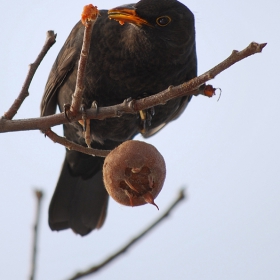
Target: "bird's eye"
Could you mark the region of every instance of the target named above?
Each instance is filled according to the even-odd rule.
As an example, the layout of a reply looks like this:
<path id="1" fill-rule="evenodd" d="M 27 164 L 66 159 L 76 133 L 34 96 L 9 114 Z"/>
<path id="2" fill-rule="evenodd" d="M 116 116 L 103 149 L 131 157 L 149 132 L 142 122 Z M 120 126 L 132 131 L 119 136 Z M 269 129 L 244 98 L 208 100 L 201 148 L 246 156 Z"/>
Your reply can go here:
<path id="1" fill-rule="evenodd" d="M 171 21 L 171 18 L 168 16 L 160 16 L 162 17 L 158 17 L 156 20 L 156 23 L 160 26 L 164 26 L 168 25 Z"/>

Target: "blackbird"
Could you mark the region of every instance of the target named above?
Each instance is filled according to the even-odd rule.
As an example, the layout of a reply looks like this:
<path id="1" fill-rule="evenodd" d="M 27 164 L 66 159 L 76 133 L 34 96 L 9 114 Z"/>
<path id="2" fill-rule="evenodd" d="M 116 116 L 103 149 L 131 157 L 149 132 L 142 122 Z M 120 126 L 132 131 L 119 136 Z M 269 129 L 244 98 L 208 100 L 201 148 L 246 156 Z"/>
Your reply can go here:
<path id="1" fill-rule="evenodd" d="M 175 86 L 191 79 L 197 75 L 197 64 L 195 42 L 194 16 L 188 8 L 177 0 L 142 0 L 137 3 L 125 5 L 109 10 L 102 10 L 93 29 L 84 83 L 83 104 L 85 108 L 91 108 L 93 101 L 99 106 L 109 106 L 121 103 L 126 99 L 130 98 L 137 99 L 155 94 L 167 88 L 171 85 Z M 61 230 L 71 228 L 74 232 L 84 236 L 96 228 L 100 228 L 105 221 L 108 203 L 108 195 L 104 187 L 102 175 L 103 158 L 90 156 L 74 151 L 67 150 L 59 179 L 49 207 L 49 225 L 52 230 Z M 164 105 L 159 105 L 143 112 L 146 118 L 141 117 L 141 114 L 125 114 L 120 117 L 90 121 L 91 133 L 91 147 L 100 149 L 113 149 L 124 141 L 131 139 L 140 132 L 144 137 L 151 137 L 170 121 L 175 119 L 183 112 L 191 98 L 186 96 L 171 100 Z M 75 88 L 78 64 L 83 39 L 84 27 L 80 21 L 74 27 L 57 57 L 49 75 L 41 105 L 41 116 L 55 114 L 57 104 L 62 112 L 65 105 L 70 103 Z M 77 122 L 72 122 L 64 125 L 64 134 L 66 138 L 76 143 L 86 146 L 83 136 L 83 127 Z"/>

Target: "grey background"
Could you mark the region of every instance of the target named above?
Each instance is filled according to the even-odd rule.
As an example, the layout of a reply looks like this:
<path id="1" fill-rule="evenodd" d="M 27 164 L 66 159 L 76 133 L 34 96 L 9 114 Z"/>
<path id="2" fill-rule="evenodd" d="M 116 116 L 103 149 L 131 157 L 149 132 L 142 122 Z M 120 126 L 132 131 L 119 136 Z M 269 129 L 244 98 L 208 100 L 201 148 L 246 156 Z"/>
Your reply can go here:
<path id="1" fill-rule="evenodd" d="M 169 125 L 159 134 L 147 141 L 154 144 L 163 155 L 167 165 L 167 176 L 165 186 L 156 201 L 160 208 L 159 212 L 152 206 L 129 208 L 110 200 L 108 217 L 103 229 L 82 238 L 69 231 L 51 232 L 47 224 L 47 209 L 64 158 L 64 148 L 46 138 L 38 131 L 0 134 L 1 177 L 0 190 L 0 279 L 26 279 L 29 273 L 32 230 L 35 205 L 32 189 L 38 187 L 45 190 L 39 240 L 38 279 L 66 279 L 74 273 L 102 260 L 124 244 L 138 232 L 160 215 L 175 197 L 182 186 L 186 186 L 189 198 L 177 208 L 167 220 L 119 259 L 94 276 L 98 279 L 216 279 L 280 279 L 280 273 L 280 182 L 279 158 L 280 154 L 279 111 L 280 94 L 279 89 L 280 2 L 275 0 L 259 1 L 224 1 L 220 0 L 204 1 L 182 1 L 194 12 L 196 19 L 198 65 L 200 75 L 223 60 L 235 49 L 242 50 L 252 41 L 269 43 L 263 52 L 238 63 L 215 78 L 210 84 L 223 90 L 219 103 L 216 98 L 195 97 L 184 114 L 175 122 Z M 51 28 L 58 33 L 57 42 L 50 51 L 37 72 L 30 89 L 30 94 L 15 118 L 35 117 L 39 115 L 39 105 L 49 71 L 55 58 L 71 29 L 78 20 L 83 7 L 88 2 L 78 1 L 0 1 L 1 45 L 0 59 L 1 63 L 1 89 L 0 114 L 7 110 L 21 88 L 29 63 L 33 62 L 45 40 L 45 32 Z M 126 2 L 97 0 L 92 3 L 100 8 L 112 8 Z M 61 126 L 54 130 L 62 134 Z"/>

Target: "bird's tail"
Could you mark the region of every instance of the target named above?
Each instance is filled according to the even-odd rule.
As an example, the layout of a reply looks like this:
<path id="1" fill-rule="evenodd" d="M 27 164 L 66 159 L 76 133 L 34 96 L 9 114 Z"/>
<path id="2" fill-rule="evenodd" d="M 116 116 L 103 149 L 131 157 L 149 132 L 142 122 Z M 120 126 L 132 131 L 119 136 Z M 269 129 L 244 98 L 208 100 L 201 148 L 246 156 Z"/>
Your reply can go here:
<path id="1" fill-rule="evenodd" d="M 57 230 L 57 231 L 70 228 L 75 232 L 83 236 L 87 234 L 96 228 L 100 228 L 103 224 L 106 217 L 108 201 L 108 196 L 103 183 L 102 164 L 96 169 L 94 175 L 84 179 L 78 175 L 74 175 L 71 169 L 66 156 L 64 161 L 59 179 L 49 207 L 49 225 L 52 230 Z"/>

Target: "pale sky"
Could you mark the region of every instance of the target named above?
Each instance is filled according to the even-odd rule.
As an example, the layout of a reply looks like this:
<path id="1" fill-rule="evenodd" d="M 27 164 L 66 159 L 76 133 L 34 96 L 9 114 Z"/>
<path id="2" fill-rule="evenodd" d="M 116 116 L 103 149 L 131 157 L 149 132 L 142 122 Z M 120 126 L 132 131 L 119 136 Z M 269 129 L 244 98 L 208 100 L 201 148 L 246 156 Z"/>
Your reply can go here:
<path id="1" fill-rule="evenodd" d="M 123 245 L 158 217 L 177 195 L 182 186 L 187 187 L 188 199 L 179 205 L 169 218 L 127 252 L 95 275 L 95 279 L 120 279 L 124 280 L 161 279 L 215 280 L 224 279 L 280 279 L 280 92 L 279 88 L 280 4 L 278 0 L 194 1 L 181 1 L 192 10 L 196 18 L 198 69 L 200 75 L 229 56 L 233 49 L 242 50 L 252 41 L 268 43 L 262 54 L 257 54 L 236 64 L 209 83 L 223 91 L 219 101 L 201 96 L 194 98 L 185 112 L 179 119 L 166 127 L 163 131 L 147 141 L 155 145 L 165 158 L 167 169 L 167 178 L 162 191 L 156 201 L 161 211 L 150 205 L 132 208 L 119 205 L 111 199 L 106 222 L 102 229 L 82 238 L 71 231 L 51 232 L 47 222 L 48 206 L 59 174 L 65 151 L 63 147 L 50 141 L 37 131 L 0 134 L 1 177 L 0 188 L 0 221 L 1 225 L 0 242 L 0 279 L 26 279 L 29 275 L 31 255 L 32 228 L 35 212 L 35 201 L 32 191 L 35 187 L 43 189 L 45 193 L 43 204 L 39 240 L 37 280 L 66 279 L 75 273 L 101 261 Z M 49 72 L 55 58 L 72 28 L 79 19 L 83 6 L 89 2 L 77 1 L 26 1 L 2 1 L 0 5 L 1 43 L 1 94 L 0 111 L 1 115 L 8 109 L 20 90 L 30 63 L 34 61 L 43 44 L 47 30 L 56 30 L 57 41 L 43 61 L 34 78 L 28 97 L 15 118 L 38 117 L 40 101 Z M 96 0 L 93 4 L 100 9 L 112 8 L 129 2 L 113 0 L 107 1 Z M 62 134 L 61 126 L 54 130 Z"/>

